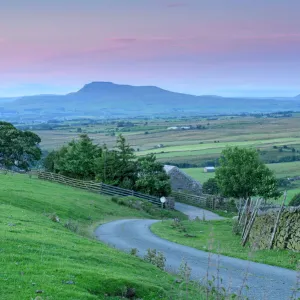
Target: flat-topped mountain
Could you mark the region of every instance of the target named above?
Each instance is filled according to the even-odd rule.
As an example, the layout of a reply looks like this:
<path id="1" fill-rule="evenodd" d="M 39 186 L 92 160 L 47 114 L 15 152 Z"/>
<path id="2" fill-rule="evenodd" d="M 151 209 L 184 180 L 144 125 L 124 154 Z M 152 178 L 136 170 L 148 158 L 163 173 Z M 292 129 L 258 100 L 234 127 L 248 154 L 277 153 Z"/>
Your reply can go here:
<path id="1" fill-rule="evenodd" d="M 229 114 L 263 112 L 288 111 L 300 111 L 300 101 L 294 101 L 299 98 L 238 98 L 214 96 L 208 95 L 202 96 L 198 96 L 168 91 L 155 86 L 136 86 L 115 84 L 111 82 L 92 82 L 75 92 L 64 95 L 41 95 L 20 97 L 12 101 L 0 101 L 0 112 L 2 115 L 2 119 L 11 118 L 27 119 L 29 118 L 46 120 L 51 118 L 60 117 L 68 118 L 81 117 L 101 117 L 105 118 L 112 117 L 161 116 L 196 115 Z"/>

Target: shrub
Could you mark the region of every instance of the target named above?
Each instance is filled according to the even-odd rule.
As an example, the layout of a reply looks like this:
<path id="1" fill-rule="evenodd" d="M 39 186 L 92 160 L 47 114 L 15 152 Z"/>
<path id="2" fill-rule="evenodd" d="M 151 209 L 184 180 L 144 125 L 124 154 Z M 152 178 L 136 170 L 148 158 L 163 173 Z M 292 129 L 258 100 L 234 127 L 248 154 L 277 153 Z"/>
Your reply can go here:
<path id="1" fill-rule="evenodd" d="M 60 222 L 60 218 L 58 217 L 56 213 L 53 213 L 49 215 L 49 218 L 51 221 L 59 223 Z"/>
<path id="2" fill-rule="evenodd" d="M 165 265 L 166 259 L 163 253 L 161 252 L 157 252 L 156 249 L 149 249 L 148 248 L 147 253 L 144 257 L 144 260 L 151 263 L 152 264 L 156 266 L 160 269 L 163 270 L 165 269 Z"/>
<path id="3" fill-rule="evenodd" d="M 70 230 L 76 233 L 77 233 L 79 228 L 78 223 L 72 220 L 68 220 L 64 225 L 64 227 L 65 227 Z"/>
<path id="4" fill-rule="evenodd" d="M 220 192 L 219 189 L 217 182 L 215 178 L 210 178 L 205 182 L 203 183 L 202 192 L 205 194 L 217 195 Z"/>
<path id="5" fill-rule="evenodd" d="M 114 196 L 112 198 L 111 196 L 111 201 L 116 202 L 114 203 L 118 203 L 118 199 L 119 201 L 118 197 Z"/>
<path id="6" fill-rule="evenodd" d="M 139 251 L 137 248 L 132 248 L 130 251 L 130 255 L 135 256 L 137 256 Z"/>
<path id="7" fill-rule="evenodd" d="M 289 206 L 300 206 L 300 193 L 299 193 L 295 195 L 292 199 L 289 204 Z"/>

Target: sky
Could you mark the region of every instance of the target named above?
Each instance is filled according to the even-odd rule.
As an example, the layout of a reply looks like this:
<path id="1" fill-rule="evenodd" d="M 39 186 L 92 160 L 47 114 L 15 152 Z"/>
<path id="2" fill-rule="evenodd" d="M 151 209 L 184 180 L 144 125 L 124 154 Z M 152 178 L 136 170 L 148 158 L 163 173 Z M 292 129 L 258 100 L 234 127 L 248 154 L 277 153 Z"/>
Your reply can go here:
<path id="1" fill-rule="evenodd" d="M 271 96 L 295 96 L 300 94 L 300 0 L 192 0 L 180 1 L 156 0 L 0 0 L 0 97 L 55 93 L 62 94 L 79 90 L 84 84 L 94 81 L 108 81 L 122 84 L 143 85 L 156 85 L 169 90 L 199 95 L 248 96 L 266 97 Z"/>

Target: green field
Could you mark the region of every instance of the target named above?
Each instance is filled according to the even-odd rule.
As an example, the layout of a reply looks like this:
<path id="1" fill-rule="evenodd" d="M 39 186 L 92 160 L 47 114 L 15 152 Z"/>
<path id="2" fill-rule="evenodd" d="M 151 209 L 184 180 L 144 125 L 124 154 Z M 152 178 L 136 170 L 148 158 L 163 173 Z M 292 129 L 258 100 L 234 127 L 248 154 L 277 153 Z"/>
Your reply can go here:
<path id="1" fill-rule="evenodd" d="M 289 163 L 285 163 L 267 164 L 267 166 L 272 170 L 273 170 L 277 178 L 282 178 L 300 176 L 300 162 L 287 162 Z M 183 169 L 183 171 L 202 183 L 215 176 L 215 173 L 206 173 L 204 172 L 204 168 L 185 168 L 187 169 Z"/>
<path id="2" fill-rule="evenodd" d="M 120 299 L 126 288 L 135 288 L 139 299 L 169 299 L 172 294 L 175 300 L 182 291 L 179 285 L 174 288 L 174 277 L 139 259 L 111 248 L 91 238 L 94 227 L 102 222 L 122 218 L 152 218 L 145 213 L 117 205 L 108 198 L 69 187 L 42 181 L 23 175 L 0 175 L 1 180 L 0 207 L 0 261 L 1 265 L 0 278 L 0 298 L 6 300 L 29 299 Z M 54 222 L 50 218 L 55 213 L 60 219 L 60 223 Z"/>
<path id="3" fill-rule="evenodd" d="M 287 162 L 289 163 L 284 163 L 268 164 L 267 166 L 272 170 L 273 170 L 277 178 L 284 178 L 289 177 L 300 176 L 300 162 Z M 210 178 L 214 178 L 215 177 L 215 173 L 205 173 L 203 169 L 204 168 L 188 168 L 184 169 L 181 169 L 196 180 L 203 184 L 206 181 Z M 288 193 L 287 194 L 287 202 L 289 202 L 295 194 L 300 193 L 300 190 L 299 181 L 296 181 L 290 185 L 287 189 Z"/>
<path id="4" fill-rule="evenodd" d="M 192 247 L 197 249 L 239 258 L 292 269 L 296 269 L 300 259 L 300 253 L 296 253 L 292 251 L 284 250 L 258 250 L 252 249 L 249 245 L 245 247 L 241 247 L 241 241 L 240 236 L 234 235 L 232 232 L 232 220 L 226 220 L 222 221 L 183 221 L 180 227 L 171 226 L 175 223 L 172 221 L 165 221 L 153 224 L 151 229 L 156 235 L 174 242 Z M 187 232 L 191 236 L 196 236 L 194 237 L 186 237 Z"/>
<path id="5" fill-rule="evenodd" d="M 186 168 L 181 170 L 183 171 L 192 177 L 196 180 L 203 184 L 205 182 L 209 179 L 215 177 L 215 173 L 206 173 L 204 172 L 204 168 Z"/>
<path id="6" fill-rule="evenodd" d="M 60 124 L 49 124 L 33 125 L 28 128 L 41 135 L 42 141 L 41 146 L 43 150 L 55 149 L 78 137 L 79 133 L 86 133 L 97 143 L 101 145 L 105 144 L 109 147 L 114 147 L 117 135 L 121 133 L 126 137 L 128 141 L 137 152 L 137 155 L 141 156 L 154 152 L 160 162 L 178 165 L 186 165 L 202 167 L 215 162 L 219 157 L 222 150 L 227 146 L 255 147 L 260 150 L 261 158 L 267 163 L 294 161 L 300 161 L 300 114 L 293 114 L 293 117 L 274 117 L 270 116 L 266 117 L 243 116 L 219 117 L 213 118 L 195 117 L 175 119 L 140 119 L 126 120 L 131 123 L 131 127 L 119 127 L 119 120 L 87 120 L 65 121 Z M 189 130 L 167 130 L 175 126 L 195 126 Z M 199 125 L 204 126 L 206 129 L 195 129 Z"/>

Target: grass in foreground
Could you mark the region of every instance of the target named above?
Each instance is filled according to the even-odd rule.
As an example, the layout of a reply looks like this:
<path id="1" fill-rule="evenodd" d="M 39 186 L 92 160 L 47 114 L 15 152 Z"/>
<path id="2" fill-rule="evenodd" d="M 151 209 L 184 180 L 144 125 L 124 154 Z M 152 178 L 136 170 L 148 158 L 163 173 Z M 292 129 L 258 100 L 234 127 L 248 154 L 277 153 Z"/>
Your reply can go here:
<path id="1" fill-rule="evenodd" d="M 226 220 L 222 221 L 182 221 L 180 226 L 174 227 L 174 221 L 165 221 L 153 224 L 151 230 L 157 235 L 167 240 L 192 247 L 200 250 L 207 251 L 210 249 L 210 252 L 252 261 L 278 266 L 295 270 L 300 259 L 300 253 L 296 253 L 288 250 L 253 250 L 248 246 L 242 248 L 240 241 L 240 236 L 234 235 L 232 232 L 232 220 Z M 186 233 L 195 237 L 184 237 Z"/>
<path id="2" fill-rule="evenodd" d="M 79 226 L 79 232 L 86 234 L 99 221 L 119 218 L 146 217 L 147 214 L 114 203 L 109 198 L 60 185 L 29 178 L 21 175 L 0 175 L 1 180 L 0 195 L 0 291 L 1 299 L 35 299 L 38 295 L 43 299 L 118 299 L 123 294 L 126 287 L 135 288 L 137 297 L 145 299 L 165 299 L 177 289 L 176 294 L 182 292 L 178 283 L 174 288 L 174 277 L 141 260 L 111 248 L 103 244 L 65 228 L 64 224 L 71 219 Z M 60 219 L 60 223 L 54 222 L 47 216 L 54 212 Z"/>

